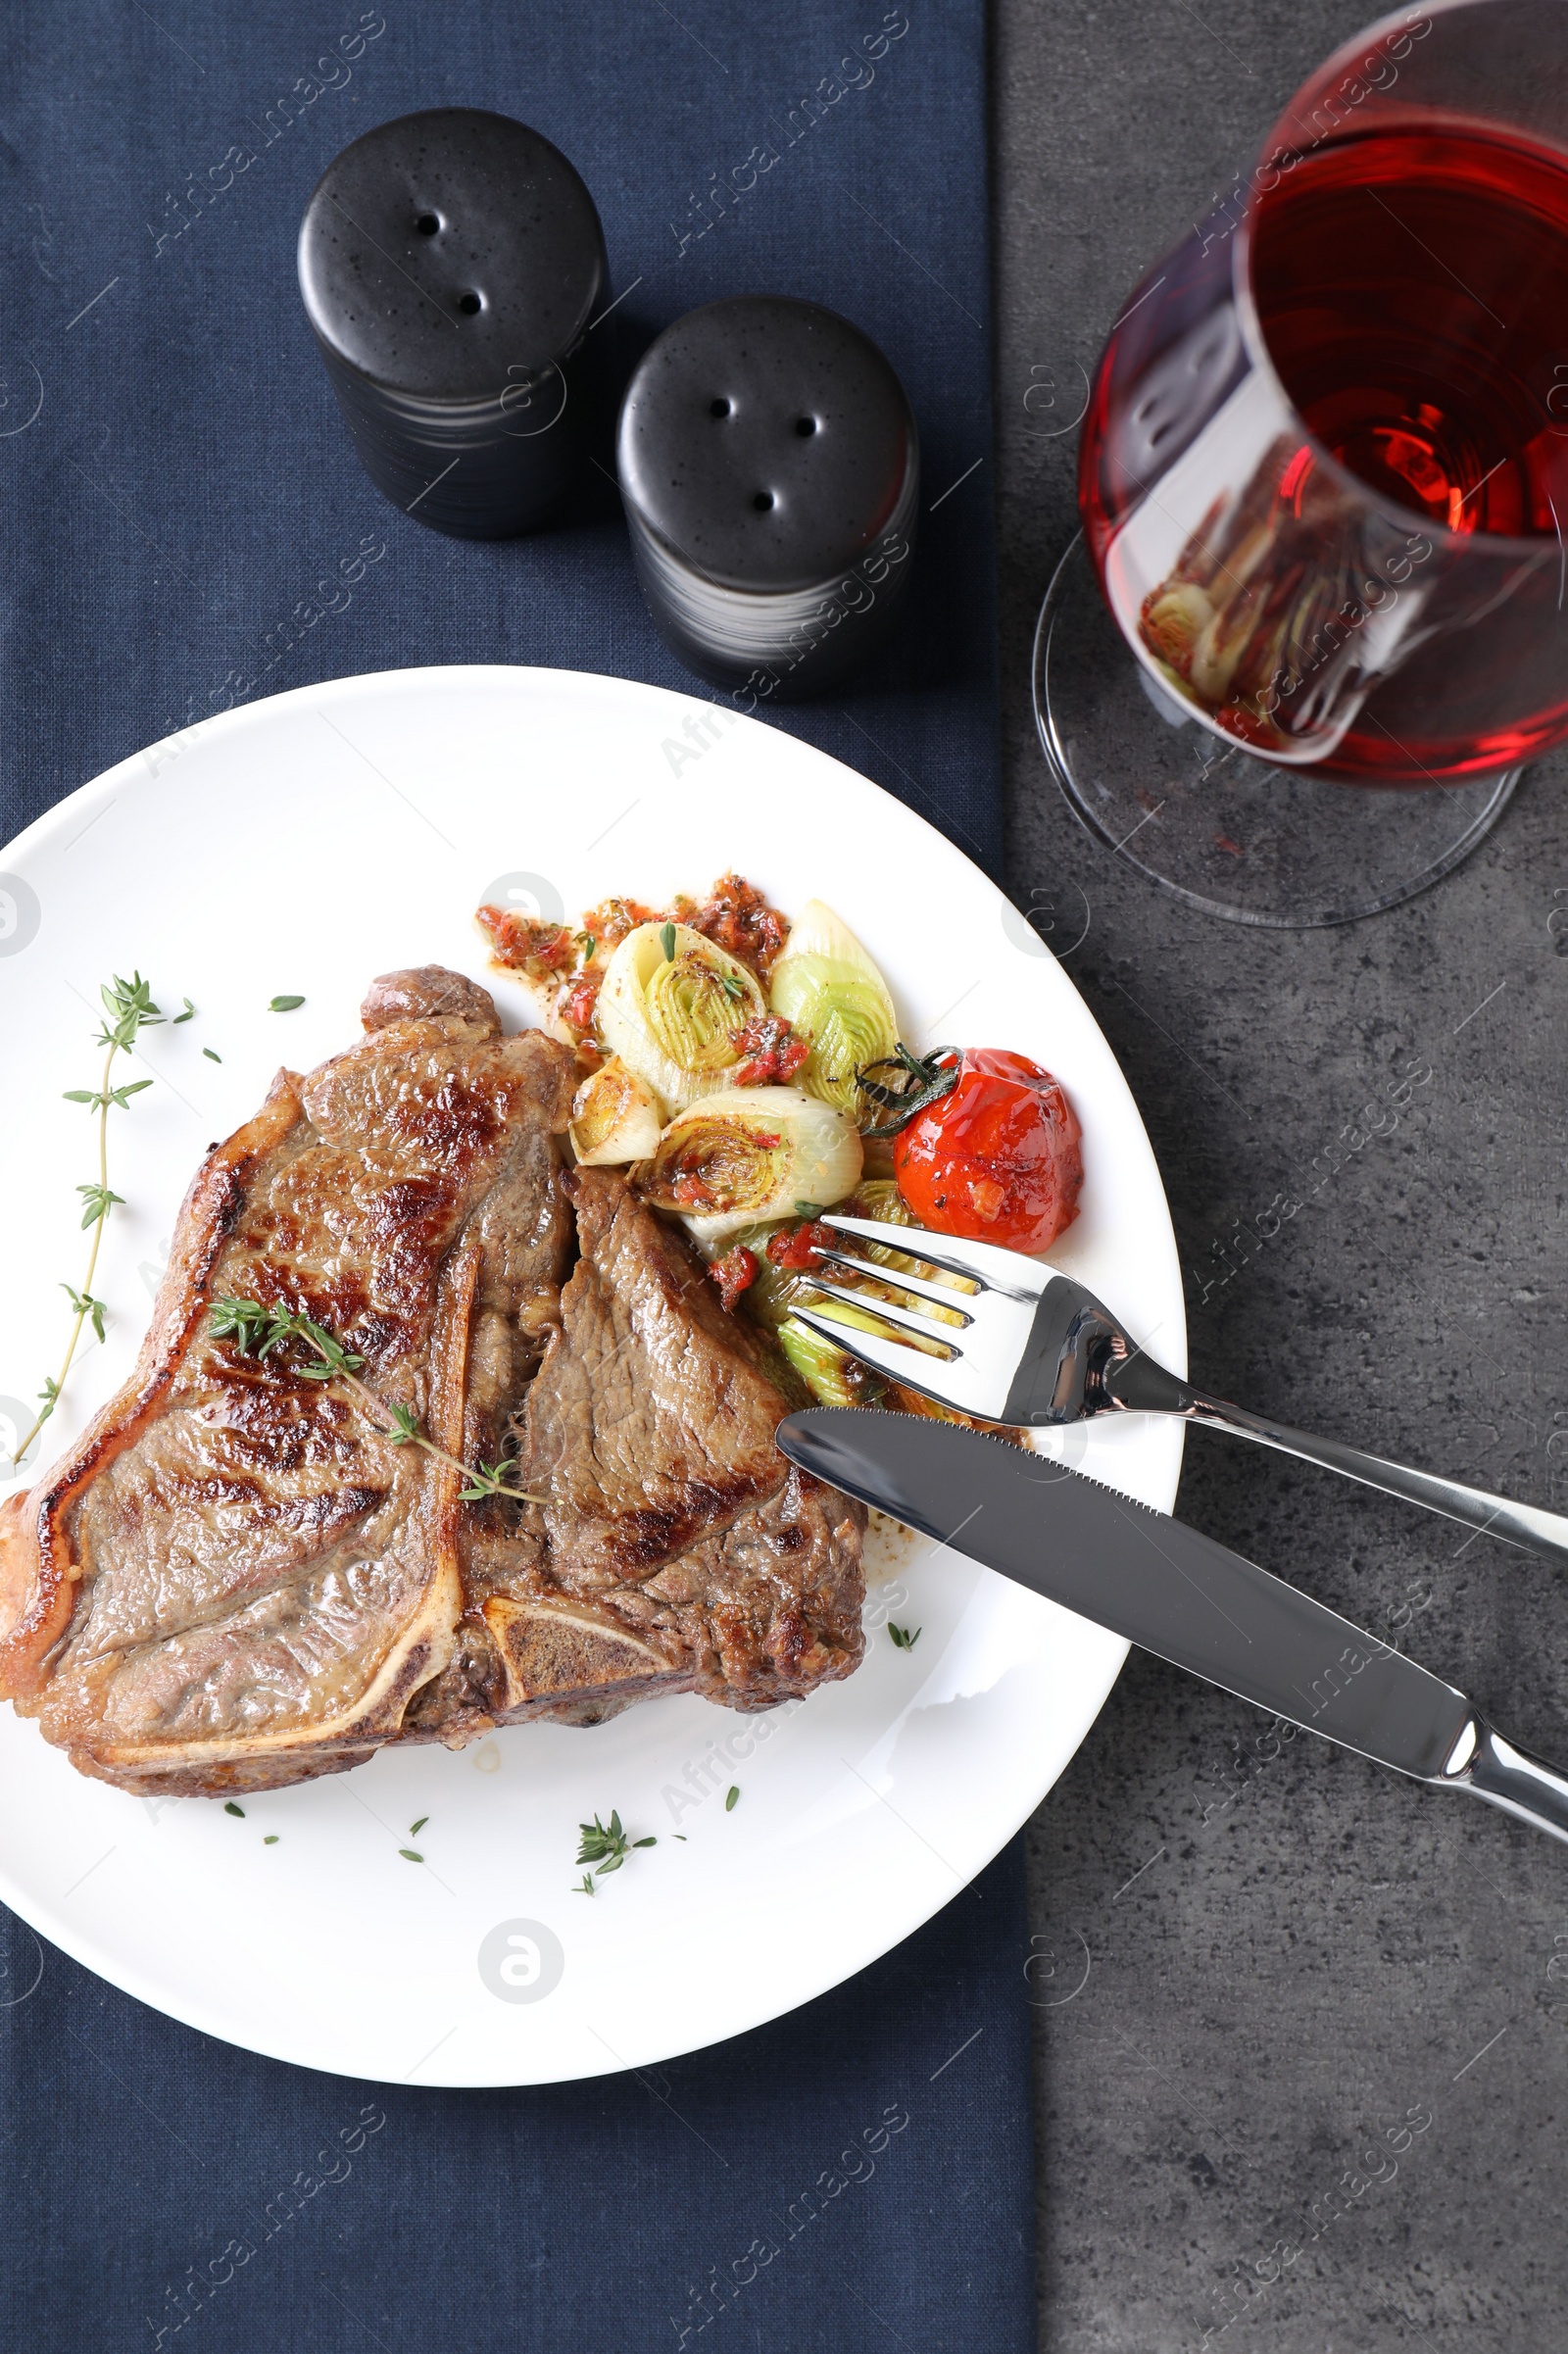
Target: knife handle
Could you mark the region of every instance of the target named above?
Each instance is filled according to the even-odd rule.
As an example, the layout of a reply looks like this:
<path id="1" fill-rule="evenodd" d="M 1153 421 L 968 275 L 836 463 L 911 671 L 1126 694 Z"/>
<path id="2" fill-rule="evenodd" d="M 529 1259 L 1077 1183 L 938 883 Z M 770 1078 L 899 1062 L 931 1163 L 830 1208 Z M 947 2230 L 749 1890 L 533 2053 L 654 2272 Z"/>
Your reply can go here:
<path id="1" fill-rule="evenodd" d="M 1509 1742 L 1477 1713 L 1461 1734 L 1438 1782 L 1466 1789 L 1473 1794 L 1568 1843 L 1568 1778 Z"/>

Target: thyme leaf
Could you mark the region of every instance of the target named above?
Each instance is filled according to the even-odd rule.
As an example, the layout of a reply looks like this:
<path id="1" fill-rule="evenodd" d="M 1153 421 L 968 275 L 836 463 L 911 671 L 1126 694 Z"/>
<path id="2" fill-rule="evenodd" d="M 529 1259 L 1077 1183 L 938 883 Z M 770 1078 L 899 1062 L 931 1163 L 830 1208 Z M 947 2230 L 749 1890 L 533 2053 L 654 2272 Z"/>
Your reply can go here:
<path id="1" fill-rule="evenodd" d="M 732 1811 L 740 1796 L 740 1790 L 738 1786 L 730 1786 L 727 1791 L 724 1803 L 726 1813 Z"/>
<path id="2" fill-rule="evenodd" d="M 907 1651 L 912 1650 L 924 1628 L 918 1627 L 911 1632 L 889 1621 L 888 1630 L 895 1646 Z"/>
<path id="3" fill-rule="evenodd" d="M 136 971 L 128 982 L 119 975 L 99 989 L 107 1017 L 101 1029 L 97 1043 L 114 1051 L 129 1052 L 141 1028 L 160 1024 L 165 1018 L 150 997 L 150 986 Z"/>
<path id="4" fill-rule="evenodd" d="M 461 1500 L 476 1501 L 488 1496 L 497 1496 L 537 1502 L 543 1499 L 532 1496 L 510 1483 L 516 1468 L 515 1461 L 511 1459 L 494 1464 L 471 1467 L 464 1466 L 468 1472 L 468 1484 L 460 1491 Z"/>
<path id="5" fill-rule="evenodd" d="M 78 1293 L 70 1283 L 62 1283 L 60 1288 L 66 1292 L 76 1314 L 90 1321 L 96 1337 L 101 1343 L 105 1338 L 106 1303 L 86 1292 Z"/>
<path id="6" fill-rule="evenodd" d="M 123 1203 L 123 1199 L 103 1184 L 84 1184 L 76 1189 L 83 1199 L 84 1207 L 81 1222 L 81 1231 L 100 1224 L 108 1217 L 112 1205 Z"/>
<path id="7" fill-rule="evenodd" d="M 278 994 L 270 1001 L 269 1009 L 274 1012 L 287 1012 L 297 1009 L 303 1005 L 306 1001 L 303 995 L 291 994 Z"/>
<path id="8" fill-rule="evenodd" d="M 78 1090 L 66 1091 L 64 1100 L 90 1105 L 101 1109 L 113 1104 L 122 1108 L 128 1108 L 129 1098 L 152 1085 L 152 1080 L 142 1080 L 125 1084 L 118 1088 L 106 1088 L 100 1091 Z"/>
<path id="9" fill-rule="evenodd" d="M 599 1879 L 622 1868 L 629 1854 L 638 1848 L 649 1847 L 657 1843 L 655 1837 L 647 1836 L 634 1840 L 629 1839 L 621 1823 L 617 1810 L 612 1809 L 609 1825 L 605 1825 L 596 1814 L 592 1822 L 579 1824 L 580 1843 L 575 1862 L 596 1866 Z"/>
<path id="10" fill-rule="evenodd" d="M 673 921 L 666 921 L 661 928 L 661 940 L 666 961 L 673 962 L 675 957 L 676 927 Z"/>

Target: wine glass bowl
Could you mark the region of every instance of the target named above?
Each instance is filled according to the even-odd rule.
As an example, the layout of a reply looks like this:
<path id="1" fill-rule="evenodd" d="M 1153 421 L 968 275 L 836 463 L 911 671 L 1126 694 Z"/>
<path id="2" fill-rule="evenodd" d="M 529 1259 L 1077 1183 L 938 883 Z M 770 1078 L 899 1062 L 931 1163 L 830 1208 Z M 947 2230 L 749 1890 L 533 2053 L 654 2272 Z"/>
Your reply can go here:
<path id="1" fill-rule="evenodd" d="M 1568 43 L 1560 0 L 1454 0 L 1386 19 L 1331 59 L 1283 112 L 1240 195 L 1194 230 L 1129 297 L 1099 364 L 1080 444 L 1079 494 L 1087 550 L 1105 604 L 1158 710 L 1267 768 L 1331 829 L 1338 801 L 1323 784 L 1471 790 L 1501 805 L 1510 773 L 1568 738 Z M 1054 711 L 1048 662 L 1040 682 L 1042 733 L 1059 768 L 1099 757 L 1070 711 Z M 1389 818 L 1424 842 L 1409 887 L 1429 879 L 1431 827 Z M 1082 812 L 1091 780 L 1063 777 Z"/>

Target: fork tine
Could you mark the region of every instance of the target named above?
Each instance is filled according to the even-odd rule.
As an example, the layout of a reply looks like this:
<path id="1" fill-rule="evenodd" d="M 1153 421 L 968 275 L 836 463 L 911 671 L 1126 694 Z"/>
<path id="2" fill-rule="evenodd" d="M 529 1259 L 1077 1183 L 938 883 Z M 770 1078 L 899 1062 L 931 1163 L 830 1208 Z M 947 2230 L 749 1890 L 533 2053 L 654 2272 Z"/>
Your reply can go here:
<path id="1" fill-rule="evenodd" d="M 974 1319 L 964 1309 L 964 1302 L 977 1297 L 917 1277 L 899 1272 L 848 1253 L 817 1248 L 815 1256 L 954 1310 L 965 1326 Z M 879 1312 L 882 1303 L 866 1300 L 867 1307 Z"/>
<path id="2" fill-rule="evenodd" d="M 803 1306 L 792 1308 L 793 1317 L 815 1333 L 889 1378 L 944 1403 L 984 1416 L 987 1411 L 981 1379 L 963 1359 L 941 1360 L 900 1342 L 885 1339 Z"/>
<path id="3" fill-rule="evenodd" d="M 844 1298 L 864 1312 L 923 1340 L 937 1341 L 960 1354 L 962 1335 L 958 1328 L 943 1325 L 924 1315 L 879 1300 L 869 1299 L 824 1283 L 818 1287 L 821 1297 L 815 1303 L 820 1309 L 836 1296 Z M 863 1328 L 858 1325 L 840 1327 L 856 1335 Z M 845 1345 L 853 1349 L 855 1345 L 852 1339 Z"/>
<path id="4" fill-rule="evenodd" d="M 991 1289 L 1034 1301 L 1039 1299 L 1055 1271 L 998 1246 L 935 1234 L 922 1228 L 853 1217 L 829 1209 L 820 1212 L 820 1222 L 860 1239 L 874 1242 Z"/>

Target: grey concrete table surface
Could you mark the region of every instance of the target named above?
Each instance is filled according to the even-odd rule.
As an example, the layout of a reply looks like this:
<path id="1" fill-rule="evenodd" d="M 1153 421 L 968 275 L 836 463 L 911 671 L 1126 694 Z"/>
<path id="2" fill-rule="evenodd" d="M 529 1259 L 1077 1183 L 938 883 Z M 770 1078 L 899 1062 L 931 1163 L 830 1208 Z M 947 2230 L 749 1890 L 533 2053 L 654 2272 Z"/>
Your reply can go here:
<path id="1" fill-rule="evenodd" d="M 1003 688 L 1012 896 L 1038 909 L 1134 1086 L 1165 1179 L 1186 1277 L 1193 1362 L 1209 1386 L 1289 1420 L 1540 1501 L 1568 1505 L 1564 1201 L 1568 937 L 1568 764 L 1533 773 L 1492 835 L 1451 878 L 1388 915 L 1329 931 L 1256 932 L 1200 916 L 1123 868 L 1082 831 L 1042 765 L 1029 701 L 1030 633 L 1053 564 L 1074 529 L 1074 433 L 1052 438 L 1031 383 L 1078 381 L 1139 274 L 1245 171 L 1279 106 L 1313 64 L 1367 20 L 1345 0 L 1133 0 L 1087 9 L 1058 0 L 992 0 Z M 1568 2328 L 1568 1851 L 1478 1807 L 1419 1790 L 1304 1735 L 1281 1741 L 1252 1711 L 1135 1652 L 1091 1737 L 1030 1828 L 1037 2050 L 1041 2344 L 1051 2354 L 1360 2354 L 1557 2351 Z M 1178 1507 L 1184 1516 L 1381 1631 L 1478 1696 L 1515 1737 L 1568 1765 L 1568 1587 L 1549 1565 L 1240 1444 L 1194 1432 Z"/>

